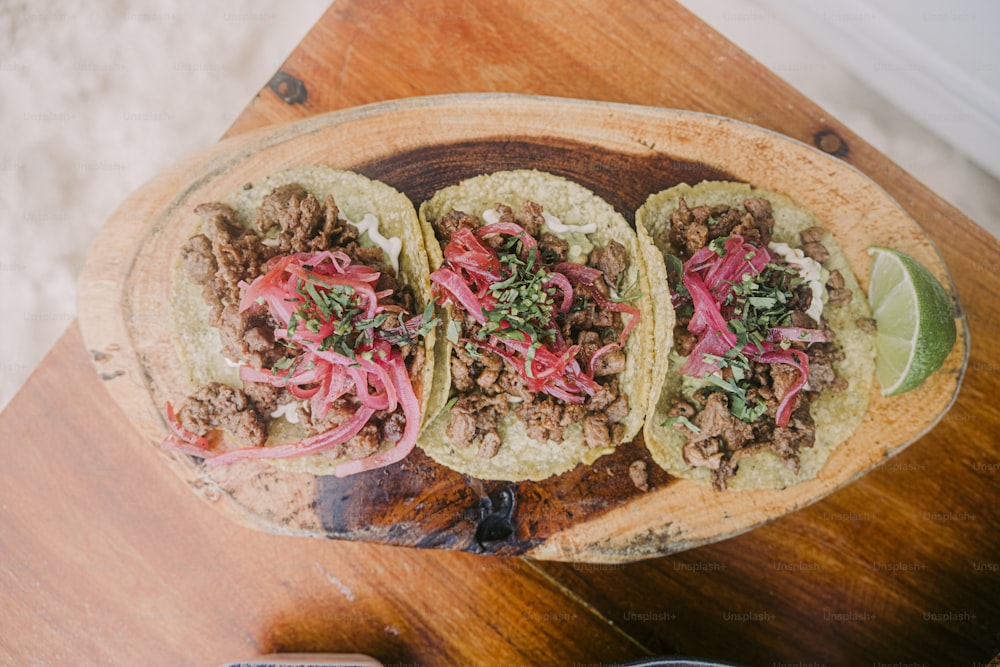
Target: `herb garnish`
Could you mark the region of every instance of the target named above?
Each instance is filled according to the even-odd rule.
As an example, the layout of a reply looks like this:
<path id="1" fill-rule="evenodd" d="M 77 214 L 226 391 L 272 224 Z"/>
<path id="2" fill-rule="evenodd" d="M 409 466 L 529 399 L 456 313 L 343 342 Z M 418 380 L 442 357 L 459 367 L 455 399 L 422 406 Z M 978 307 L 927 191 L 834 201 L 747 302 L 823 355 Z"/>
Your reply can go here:
<path id="1" fill-rule="evenodd" d="M 357 291 L 350 285 L 318 283 L 313 280 L 307 281 L 300 278 L 296 282 L 296 293 L 299 297 L 298 305 L 289 318 L 287 329 L 288 337 L 292 336 L 300 325 L 315 335 L 332 328 L 319 342 L 318 349 L 324 351 L 332 351 L 352 359 L 356 358 L 358 350 L 369 350 L 374 344 L 377 337 L 392 345 L 403 346 L 415 344 L 419 338 L 425 337 L 440 321 L 434 317 L 433 303 L 428 303 L 421 317 L 399 322 L 396 327 L 383 327 L 391 316 L 400 318 L 404 313 L 384 310 L 369 318 L 363 317 L 363 309 L 358 305 Z"/>
<path id="2" fill-rule="evenodd" d="M 538 259 L 537 246 L 525 250 L 523 243 L 518 237 L 509 237 L 498 250 L 498 256 L 507 276 L 504 280 L 491 284 L 489 290 L 495 299 L 494 307 L 484 313 L 487 321 L 478 332 L 479 339 L 485 339 L 493 335 L 532 342 L 532 353 L 544 341 L 553 341 L 557 332 L 550 325 L 558 288 L 545 285 L 551 274 L 544 266 L 536 266 Z"/>
<path id="3" fill-rule="evenodd" d="M 661 424 L 661 426 L 676 424 L 681 424 L 697 435 L 702 430 L 696 425 L 686 416 L 680 415 L 674 417 L 670 417 L 664 420 Z"/>
<path id="4" fill-rule="evenodd" d="M 795 298 L 794 289 L 804 283 L 795 270 L 769 261 L 758 273 L 751 265 L 738 282 L 727 282 L 729 290 L 720 306 L 727 323 L 727 329 L 737 337 L 734 344 L 723 356 L 707 354 L 702 358 L 708 363 L 714 363 L 720 370 L 729 368 L 731 379 L 727 380 L 716 374 L 707 374 L 704 379 L 728 393 L 731 413 L 743 422 L 753 423 L 767 410 L 764 402 L 752 400 L 748 395 L 749 381 L 753 373 L 753 363 L 746 351 L 754 350 L 758 354 L 764 353 L 764 344 L 773 328 L 789 325 L 792 312 L 791 304 Z M 710 246 L 721 258 L 726 255 L 725 244 L 728 236 L 711 241 Z M 749 262 L 750 256 L 743 258 Z"/>

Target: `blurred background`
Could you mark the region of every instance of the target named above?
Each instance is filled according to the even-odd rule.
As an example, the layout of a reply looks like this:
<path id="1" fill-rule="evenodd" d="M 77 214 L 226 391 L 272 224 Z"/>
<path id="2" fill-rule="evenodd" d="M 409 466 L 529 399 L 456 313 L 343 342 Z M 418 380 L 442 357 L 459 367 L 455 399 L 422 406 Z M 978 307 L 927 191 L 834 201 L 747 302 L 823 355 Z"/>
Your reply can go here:
<path id="1" fill-rule="evenodd" d="M 0 0 L 0 314 L 4 319 L 0 349 L 0 409 L 6 405 L 76 315 L 75 283 L 93 237 L 106 219 L 131 191 L 176 160 L 216 141 L 330 4 L 327 0 L 241 0 L 215 4 L 197 0 L 116 0 L 100 4 L 65 0 Z M 993 234 L 1000 237 L 1000 46 L 1000 2 L 981 0 L 682 0 L 683 4 Z"/>

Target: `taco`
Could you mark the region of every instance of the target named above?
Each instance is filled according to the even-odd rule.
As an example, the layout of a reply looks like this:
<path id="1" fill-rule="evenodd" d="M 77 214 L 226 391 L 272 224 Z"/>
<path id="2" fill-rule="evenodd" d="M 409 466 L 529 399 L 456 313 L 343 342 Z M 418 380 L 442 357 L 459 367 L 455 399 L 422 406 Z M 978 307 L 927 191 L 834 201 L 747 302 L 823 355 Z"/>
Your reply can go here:
<path id="1" fill-rule="evenodd" d="M 434 401 L 447 407 L 426 428 L 418 444 L 434 461 L 476 478 L 514 481 L 543 479 L 592 462 L 637 435 L 642 426 L 651 378 L 647 361 L 651 346 L 648 286 L 637 236 L 626 221 L 612 206 L 581 185 L 534 169 L 483 174 L 439 191 L 419 209 L 432 269 L 432 292 L 443 307 Z"/>
<path id="2" fill-rule="evenodd" d="M 217 202 L 202 204 L 194 210 L 202 220 L 178 254 L 173 271 L 170 308 L 174 345 L 193 389 L 176 410 L 168 403 L 167 416 L 172 430 L 163 447 L 203 458 L 209 466 L 249 459 L 266 459 L 282 468 L 342 476 L 394 463 L 407 455 L 416 441 L 432 386 L 434 326 L 427 258 L 415 209 L 406 197 L 388 185 L 355 174 L 322 166 L 305 166 L 270 175 Z"/>
<path id="3" fill-rule="evenodd" d="M 657 334 L 672 332 L 672 346 L 657 348 L 655 379 L 643 437 L 654 460 L 671 474 L 722 489 L 782 488 L 815 477 L 833 449 L 851 435 L 866 414 L 874 375 L 874 325 L 866 299 L 833 236 L 810 212 L 782 195 L 731 182 L 703 182 L 695 186 L 683 184 L 651 196 L 636 214 L 636 229 L 659 249 L 662 261 L 651 265 L 651 282 L 666 280 L 671 293 L 654 299 Z"/>

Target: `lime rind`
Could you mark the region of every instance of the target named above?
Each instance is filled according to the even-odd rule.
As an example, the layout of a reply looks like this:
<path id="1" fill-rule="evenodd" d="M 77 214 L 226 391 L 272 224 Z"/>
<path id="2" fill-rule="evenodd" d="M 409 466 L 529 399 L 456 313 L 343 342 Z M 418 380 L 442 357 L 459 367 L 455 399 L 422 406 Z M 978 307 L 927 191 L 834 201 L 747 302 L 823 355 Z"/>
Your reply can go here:
<path id="1" fill-rule="evenodd" d="M 957 335 L 951 298 L 941 284 L 924 266 L 908 255 L 895 249 L 875 246 L 867 249 L 873 260 L 869 292 L 869 300 L 878 329 L 876 371 L 883 396 L 893 396 L 912 390 L 921 384 L 942 365 L 954 345 Z"/>

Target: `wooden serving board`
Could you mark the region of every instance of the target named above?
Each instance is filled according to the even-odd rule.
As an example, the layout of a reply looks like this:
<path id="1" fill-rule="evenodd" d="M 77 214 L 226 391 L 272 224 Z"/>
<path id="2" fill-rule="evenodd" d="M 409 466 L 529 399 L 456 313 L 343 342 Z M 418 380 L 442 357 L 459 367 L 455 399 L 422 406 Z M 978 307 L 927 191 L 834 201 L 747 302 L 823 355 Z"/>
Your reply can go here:
<path id="1" fill-rule="evenodd" d="M 898 247 L 927 265 L 958 300 L 941 256 L 916 223 L 880 188 L 854 168 L 818 150 L 760 128 L 715 116 L 653 108 L 565 99 L 493 94 L 469 94 L 405 99 L 325 114 L 290 124 L 249 132 L 206 149 L 165 171 L 136 191 L 106 223 L 93 247 L 80 282 L 79 317 L 83 335 L 111 397 L 144 438 L 135 447 L 157 447 L 167 433 L 162 406 L 182 400 L 191 390 L 174 356 L 167 310 L 170 268 L 178 249 L 195 225 L 194 206 L 217 199 L 266 174 L 299 165 L 320 163 L 353 170 L 395 186 L 417 205 L 437 189 L 470 176 L 501 169 L 538 168 L 576 180 L 606 199 L 630 220 L 649 194 L 682 182 L 729 178 L 783 193 L 815 212 L 835 234 L 865 289 L 869 278 L 868 245 Z M 676 552 L 741 533 L 814 502 L 877 466 L 931 429 L 951 405 L 961 382 L 968 352 L 967 326 L 958 316 L 959 339 L 943 369 L 922 387 L 901 397 L 885 399 L 873 392 L 871 409 L 855 435 L 833 453 L 817 479 L 778 491 L 721 493 L 667 476 L 650 461 L 640 438 L 594 463 L 537 483 L 482 482 L 437 465 L 418 450 L 401 464 L 343 479 L 280 471 L 256 461 L 207 470 L 197 459 L 164 451 L 164 460 L 213 506 L 247 525 L 269 532 L 505 554 L 526 554 L 540 559 L 621 562 Z M 633 485 L 627 471 L 635 460 L 648 461 L 650 490 L 642 492 Z"/>

